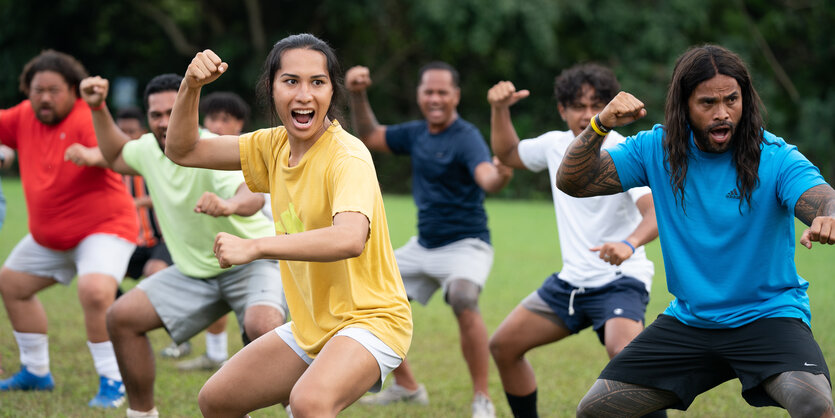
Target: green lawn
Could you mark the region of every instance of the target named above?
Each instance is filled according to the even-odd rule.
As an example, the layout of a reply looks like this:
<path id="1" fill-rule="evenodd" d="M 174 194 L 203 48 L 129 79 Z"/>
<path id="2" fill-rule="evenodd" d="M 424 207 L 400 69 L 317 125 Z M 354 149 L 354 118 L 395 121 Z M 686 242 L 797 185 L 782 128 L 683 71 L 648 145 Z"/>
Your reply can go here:
<path id="1" fill-rule="evenodd" d="M 549 201 L 519 201 L 487 200 L 496 255 L 492 273 L 482 296 L 481 306 L 489 331 L 493 330 L 516 304 L 561 265 L 553 210 Z M 86 403 L 96 390 L 97 381 L 85 339 L 82 318 L 75 287 L 53 286 L 39 296 L 49 314 L 51 366 L 57 385 L 52 393 L 0 393 L 0 417 L 41 416 L 124 416 L 124 408 L 106 413 L 87 408 Z M 431 404 L 426 407 L 402 405 L 380 408 L 353 405 L 341 415 L 349 417 L 468 417 L 471 392 L 469 378 L 458 347 L 457 327 L 450 310 L 439 297 L 434 297 L 426 307 L 414 305 L 415 332 L 409 358 L 418 379 L 427 385 Z M 543 417 L 572 417 L 576 405 L 608 359 L 593 332 L 587 330 L 579 335 L 529 353 L 529 358 L 536 371 L 539 384 L 539 409 Z M 832 281 L 834 248 L 818 246 L 809 251 L 802 247 L 797 254 L 798 270 L 810 283 L 815 335 L 828 359 L 835 359 L 835 316 L 825 310 L 835 304 L 835 285 Z M 170 360 L 157 358 L 156 404 L 164 416 L 199 416 L 195 395 L 210 373 L 178 373 Z M 686 415 L 695 417 L 740 416 L 788 416 L 784 411 L 774 408 L 751 408 L 741 399 L 738 382 L 729 382 L 697 398 Z M 3 189 L 9 203 L 6 223 L 0 234 L 0 260 L 4 259 L 15 244 L 26 232 L 26 216 L 19 182 L 15 179 L 3 179 Z M 386 195 L 387 214 L 394 247 L 400 246 L 414 233 L 416 221 L 411 197 Z M 666 289 L 659 245 L 657 241 L 648 246 L 649 256 L 656 264 L 656 275 L 647 316 L 650 321 L 665 308 L 671 298 Z M 0 353 L 6 378 L 19 367 L 18 351 L 4 310 L 0 315 Z M 491 363 L 490 390 L 500 416 L 511 417 L 495 367 Z M 229 321 L 230 350 L 238 350 L 241 344 L 235 321 Z M 163 330 L 151 334 L 152 344 L 158 350 L 170 342 Z M 253 413 L 254 417 L 286 416 L 283 411 L 275 407 Z M 197 354 L 204 350 L 203 335 L 193 340 Z M 683 416 L 679 411 L 673 411 L 669 416 Z"/>

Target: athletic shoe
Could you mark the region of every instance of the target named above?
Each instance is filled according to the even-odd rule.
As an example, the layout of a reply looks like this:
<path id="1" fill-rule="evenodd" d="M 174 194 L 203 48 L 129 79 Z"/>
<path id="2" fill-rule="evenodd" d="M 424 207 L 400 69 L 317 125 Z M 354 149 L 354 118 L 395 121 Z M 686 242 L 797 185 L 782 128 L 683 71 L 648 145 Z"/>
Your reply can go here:
<path id="1" fill-rule="evenodd" d="M 126 418 L 159 418 L 159 413 L 156 407 L 152 408 L 152 410 L 144 412 L 134 410 L 128 407 L 126 410 Z"/>
<path id="2" fill-rule="evenodd" d="M 429 401 L 428 394 L 423 384 L 420 384 L 416 390 L 409 390 L 396 384 L 395 382 L 385 389 L 376 394 L 369 395 L 359 399 L 358 403 L 365 405 L 385 405 L 397 402 L 402 402 L 413 403 L 423 405 L 428 405 Z"/>
<path id="3" fill-rule="evenodd" d="M 38 376 L 33 374 L 24 366 L 22 366 L 20 371 L 8 379 L 0 380 L 0 391 L 10 391 L 14 390 L 29 391 L 51 391 L 54 387 L 54 381 L 50 372 L 44 376 Z"/>
<path id="4" fill-rule="evenodd" d="M 495 418 L 495 409 L 490 399 L 481 393 L 477 393 L 474 398 L 472 405 L 472 418 Z"/>
<path id="5" fill-rule="evenodd" d="M 190 343 L 191 342 L 187 341 L 183 343 L 178 345 L 173 342 L 168 346 L 161 350 L 160 355 L 165 358 L 179 359 L 186 356 L 190 354 L 192 348 Z"/>
<path id="6" fill-rule="evenodd" d="M 198 370 L 213 371 L 219 369 L 226 361 L 216 361 L 210 358 L 206 353 L 202 355 L 193 359 L 181 361 L 176 364 L 177 368 L 182 371 L 193 371 Z"/>
<path id="7" fill-rule="evenodd" d="M 98 393 L 87 405 L 91 407 L 104 408 L 118 408 L 125 400 L 125 391 L 124 384 L 120 381 L 107 378 L 103 376 L 100 376 L 100 384 Z"/>

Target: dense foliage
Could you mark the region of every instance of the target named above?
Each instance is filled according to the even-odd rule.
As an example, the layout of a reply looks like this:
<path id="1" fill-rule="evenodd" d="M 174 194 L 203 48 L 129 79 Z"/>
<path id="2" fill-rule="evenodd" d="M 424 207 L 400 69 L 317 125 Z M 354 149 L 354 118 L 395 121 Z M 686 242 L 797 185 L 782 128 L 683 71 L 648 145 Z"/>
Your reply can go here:
<path id="1" fill-rule="evenodd" d="M 230 63 L 230 70 L 210 90 L 233 90 L 254 102 L 254 84 L 269 46 L 287 34 L 310 31 L 333 44 L 346 68 L 360 63 L 371 68 L 374 85 L 368 93 L 380 123 L 389 124 L 420 117 L 414 98 L 417 67 L 436 58 L 454 64 L 462 74 L 462 99 L 459 112 L 489 136 L 489 108 L 485 98 L 488 87 L 505 78 L 533 93 L 514 107 L 514 121 L 521 137 L 532 137 L 550 129 L 565 129 L 556 111 L 552 89 L 553 78 L 563 69 L 579 61 L 594 61 L 613 67 L 623 87 L 647 103 L 649 114 L 643 121 L 620 131 L 627 134 L 662 121 L 664 97 L 673 62 L 690 44 L 719 43 L 737 52 L 748 62 L 767 108 L 767 129 L 795 144 L 822 169 L 828 181 L 835 179 L 835 73 L 828 68 L 835 60 L 835 41 L 827 28 L 835 19 L 835 3 L 824 0 L 642 0 L 627 2 L 615 0 L 420 0 L 328 0 L 313 2 L 250 0 L 235 2 L 216 0 L 130 0 L 94 3 L 80 0 L 43 0 L 36 2 L 0 0 L 0 64 L 0 107 L 8 107 L 21 99 L 16 80 L 24 63 L 43 48 L 54 48 L 76 55 L 92 73 L 110 78 L 131 77 L 137 81 L 139 94 L 150 77 L 163 72 L 183 72 L 195 51 L 210 47 Z M 400 192 L 408 190 L 408 159 L 380 156 L 377 160 L 381 181 L 388 192 Z M 547 176 L 519 172 L 504 196 L 548 196 Z M 266 119 L 261 115 L 249 127 L 262 127 Z"/>

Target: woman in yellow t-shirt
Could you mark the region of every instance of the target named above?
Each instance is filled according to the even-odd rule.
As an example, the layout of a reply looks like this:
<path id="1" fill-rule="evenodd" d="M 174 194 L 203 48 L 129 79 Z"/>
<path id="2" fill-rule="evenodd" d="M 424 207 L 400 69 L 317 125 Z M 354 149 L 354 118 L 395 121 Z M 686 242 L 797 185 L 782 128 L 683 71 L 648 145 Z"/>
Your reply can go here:
<path id="1" fill-rule="evenodd" d="M 243 264 L 258 258 L 278 259 L 292 321 L 252 342 L 230 359 L 203 387 L 198 400 L 204 416 L 238 416 L 277 403 L 291 406 L 295 416 L 334 416 L 369 390 L 379 390 L 386 375 L 405 358 L 412 336 L 411 310 L 393 254 L 382 199 L 370 153 L 358 139 L 344 131 L 332 115 L 342 95 L 338 84 L 342 73 L 333 51 L 326 43 L 306 33 L 279 40 L 268 55 L 258 87 L 273 103 L 273 115 L 282 125 L 238 136 L 224 136 L 202 139 L 197 134 L 200 88 L 218 78 L 229 66 L 209 49 L 196 55 L 187 70 L 172 113 L 167 134 L 166 154 L 179 165 L 243 171 L 247 184 L 255 192 L 270 192 L 277 236 L 248 241 L 222 232 L 216 236 L 214 251 L 222 267 Z"/>

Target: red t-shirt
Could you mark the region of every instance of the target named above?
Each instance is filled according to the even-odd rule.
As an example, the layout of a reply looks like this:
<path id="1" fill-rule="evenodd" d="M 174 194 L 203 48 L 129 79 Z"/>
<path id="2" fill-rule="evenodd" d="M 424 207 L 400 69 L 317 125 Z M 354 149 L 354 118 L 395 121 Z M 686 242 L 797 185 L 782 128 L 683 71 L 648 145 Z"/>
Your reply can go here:
<path id="1" fill-rule="evenodd" d="M 81 167 L 64 160 L 64 152 L 70 144 L 79 143 L 88 147 L 97 146 L 90 108 L 79 98 L 68 116 L 56 125 L 45 125 L 36 118 L 29 99 L 9 109 L 0 110 L 0 142 L 17 150 L 17 157 L 29 215 L 29 230 L 36 242 L 48 248 L 61 251 L 75 248 L 83 238 L 96 233 L 114 234 L 135 244 L 138 232 L 136 214 L 132 200 L 118 174 L 110 170 L 96 167 Z"/>

